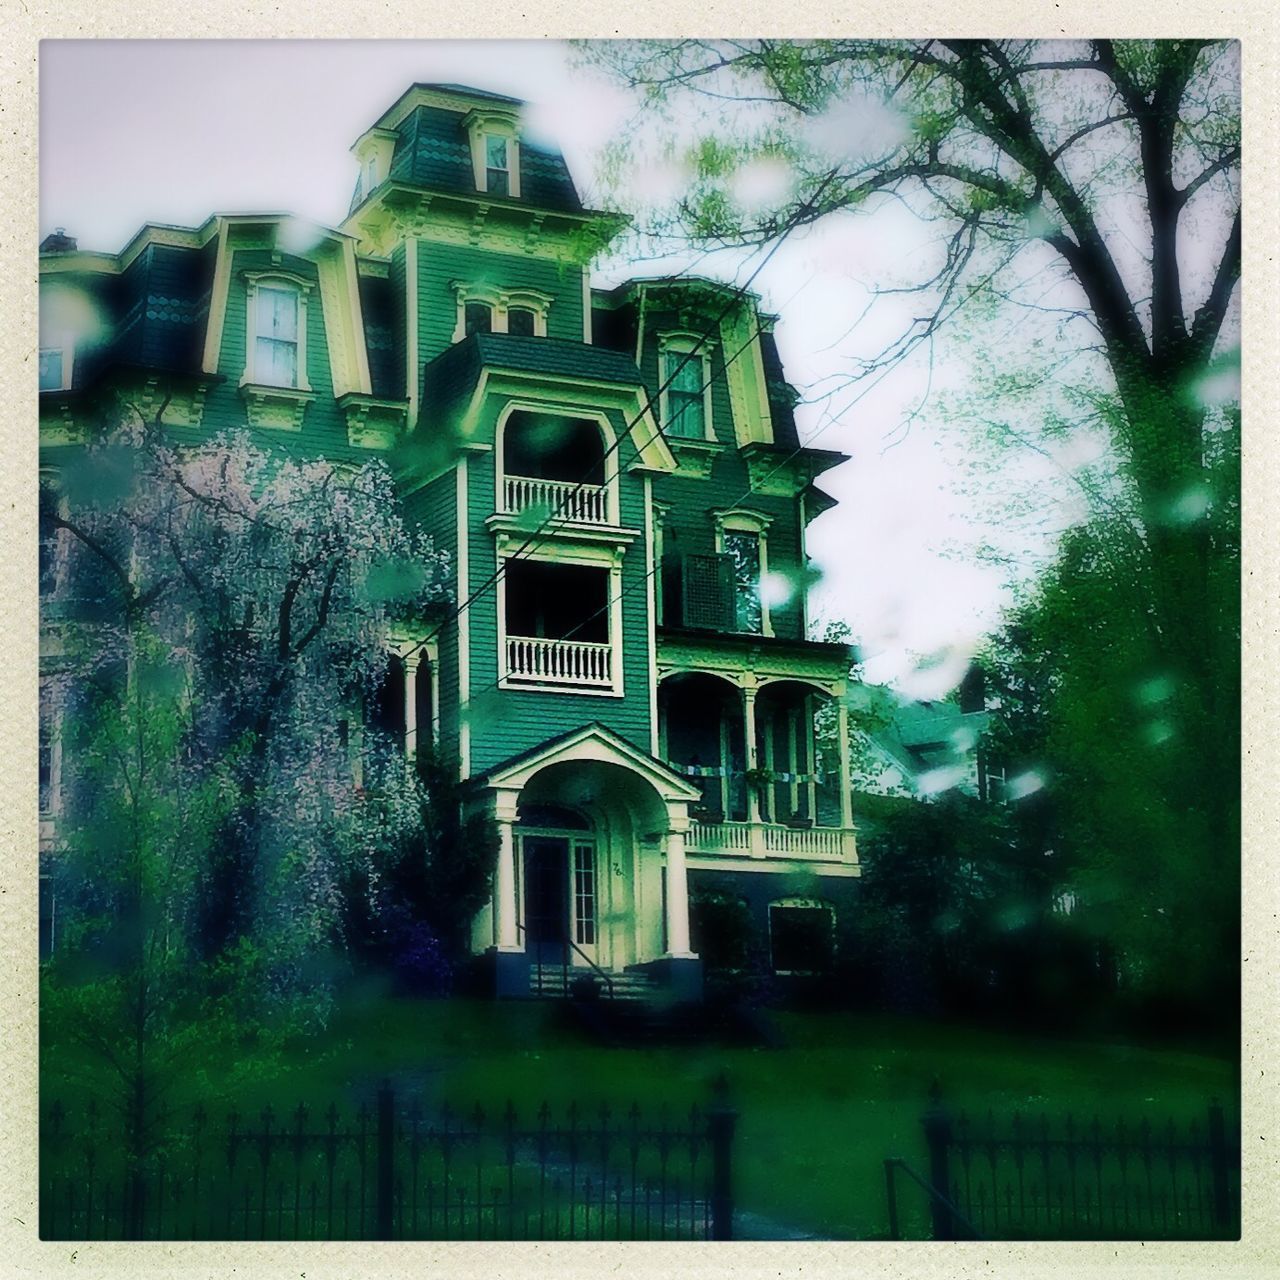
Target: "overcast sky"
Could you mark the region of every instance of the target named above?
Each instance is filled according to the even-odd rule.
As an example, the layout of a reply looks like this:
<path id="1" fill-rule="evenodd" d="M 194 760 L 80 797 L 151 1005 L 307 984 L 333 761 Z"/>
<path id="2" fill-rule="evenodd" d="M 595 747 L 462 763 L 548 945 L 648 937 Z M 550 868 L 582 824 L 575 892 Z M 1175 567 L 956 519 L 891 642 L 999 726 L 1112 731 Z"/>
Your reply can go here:
<path id="1" fill-rule="evenodd" d="M 86 249 L 118 251 L 145 221 L 195 226 L 213 212 L 288 211 L 334 227 L 346 213 L 356 176 L 349 146 L 414 80 L 460 81 L 536 103 L 531 125 L 558 143 L 588 201 L 599 197 L 595 157 L 627 119 L 628 99 L 573 68 L 571 50 L 554 42 L 46 41 L 41 44 L 40 103 L 41 232 L 63 227 Z M 959 455 L 935 408 L 902 430 L 904 418 L 923 393 L 927 372 L 920 361 L 899 371 L 834 418 L 819 406 L 800 406 L 800 433 L 818 447 L 845 451 L 853 459 L 820 481 L 841 503 L 811 526 L 810 551 L 822 576 L 810 599 L 822 618 L 845 620 L 866 649 L 870 677 L 901 680 L 913 670 L 913 656 L 950 654 L 937 679 L 958 678 L 968 653 L 997 617 L 1006 573 L 973 560 L 972 500 L 958 482 Z M 790 240 L 753 282 L 766 308 L 781 314 L 777 335 L 789 376 L 803 391 L 846 369 L 851 349 L 874 345 L 875 333 L 848 334 L 877 283 L 895 281 L 921 251 L 921 228 L 902 210 L 886 209 L 866 218 L 846 218 Z M 962 387 L 967 370 L 955 349 L 943 348 L 932 375 L 935 393 Z M 699 263 L 699 271 L 742 283 L 759 261 L 731 255 Z M 938 681 L 915 681 L 913 693 L 938 695 Z M 609 280 L 622 274 L 609 263 Z"/>

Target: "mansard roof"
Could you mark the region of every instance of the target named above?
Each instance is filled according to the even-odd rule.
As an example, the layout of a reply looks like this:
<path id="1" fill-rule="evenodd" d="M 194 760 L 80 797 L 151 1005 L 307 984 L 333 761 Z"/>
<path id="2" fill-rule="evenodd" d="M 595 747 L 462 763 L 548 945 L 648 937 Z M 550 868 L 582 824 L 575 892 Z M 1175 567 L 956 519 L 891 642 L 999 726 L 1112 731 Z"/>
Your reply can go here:
<path id="1" fill-rule="evenodd" d="M 418 83 L 407 89 L 370 129 L 395 132 L 389 180 L 427 189 L 476 195 L 470 140 L 464 122 L 470 111 L 486 103 L 499 104 L 516 115 L 526 104 L 519 99 L 454 84 Z M 522 134 L 519 139 L 520 198 L 486 196 L 496 201 L 576 213 L 584 208 L 561 151 Z"/>

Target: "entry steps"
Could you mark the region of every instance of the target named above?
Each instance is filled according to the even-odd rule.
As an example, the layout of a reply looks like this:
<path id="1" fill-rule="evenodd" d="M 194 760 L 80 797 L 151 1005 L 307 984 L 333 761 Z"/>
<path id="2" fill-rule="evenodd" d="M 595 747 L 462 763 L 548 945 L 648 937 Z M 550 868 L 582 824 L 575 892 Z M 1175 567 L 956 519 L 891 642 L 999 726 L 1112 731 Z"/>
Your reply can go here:
<path id="1" fill-rule="evenodd" d="M 609 984 L 605 983 L 598 973 L 587 967 L 568 966 L 567 972 L 563 965 L 535 965 L 530 968 L 530 995 L 553 999 L 565 998 L 573 993 L 573 985 L 580 980 L 591 979 L 595 981 L 600 998 L 637 1003 L 651 1001 L 660 991 L 653 977 L 642 970 L 608 971 Z"/>

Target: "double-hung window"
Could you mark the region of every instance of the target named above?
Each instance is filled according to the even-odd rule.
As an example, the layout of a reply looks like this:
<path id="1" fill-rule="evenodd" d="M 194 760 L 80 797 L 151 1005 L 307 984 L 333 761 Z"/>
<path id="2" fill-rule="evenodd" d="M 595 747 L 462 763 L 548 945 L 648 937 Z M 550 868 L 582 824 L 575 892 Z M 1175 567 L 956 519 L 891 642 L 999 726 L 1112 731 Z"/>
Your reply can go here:
<path id="1" fill-rule="evenodd" d="M 705 358 L 701 354 L 672 347 L 663 353 L 662 378 L 665 388 L 663 395 L 665 408 L 664 428 L 669 435 L 677 438 L 702 440 L 707 438 Z"/>
<path id="2" fill-rule="evenodd" d="M 754 531 L 726 530 L 724 537 L 724 548 L 732 567 L 735 631 L 749 633 L 760 633 L 763 628 L 763 614 L 760 593 L 761 565 L 760 535 Z"/>
<path id="3" fill-rule="evenodd" d="M 495 134 L 484 134 L 484 153 L 486 184 L 486 190 L 491 194 L 506 196 L 511 194 L 510 150 L 509 138 Z"/>
<path id="4" fill-rule="evenodd" d="M 299 387 L 300 327 L 299 320 L 300 296 L 297 290 L 285 285 L 262 283 L 257 286 L 254 311 L 255 331 L 254 360 L 254 381 L 265 385 L 290 388 Z"/>

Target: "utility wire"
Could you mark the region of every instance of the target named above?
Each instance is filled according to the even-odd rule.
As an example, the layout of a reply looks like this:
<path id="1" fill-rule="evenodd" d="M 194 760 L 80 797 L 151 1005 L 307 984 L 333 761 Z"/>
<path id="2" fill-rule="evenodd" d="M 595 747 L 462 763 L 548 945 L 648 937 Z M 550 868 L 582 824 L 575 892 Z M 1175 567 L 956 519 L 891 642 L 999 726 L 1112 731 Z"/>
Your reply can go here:
<path id="1" fill-rule="evenodd" d="M 817 204 L 822 195 L 838 175 L 838 169 L 832 168 L 815 192 L 794 213 L 772 246 L 742 286 L 735 287 L 733 294 L 721 311 L 655 390 L 647 395 L 644 404 L 600 458 L 601 463 L 619 449 L 645 415 L 659 403 L 661 396 L 678 374 L 719 330 L 721 324 L 742 302 L 754 281 L 781 247 L 791 233 Z M 403 656 L 409 656 L 421 650 L 447 626 L 459 619 L 463 612 L 504 577 L 509 564 L 522 557 L 526 551 L 545 542 L 544 533 L 571 503 L 589 480 L 595 468 L 591 469 L 561 497 L 555 508 L 542 518 L 529 536 L 512 554 L 503 558 L 495 571 Z M 655 411 L 654 420 L 660 437 L 669 445 L 671 440 Z M 759 333 L 759 328 L 735 355 L 735 359 Z M 705 391 L 714 379 L 709 379 L 699 390 Z M 677 276 L 656 283 L 669 283 L 681 277 Z"/>
<path id="2" fill-rule="evenodd" d="M 569 640 L 592 622 L 606 613 L 617 603 L 633 592 L 647 585 L 661 570 L 661 563 L 655 559 L 654 566 L 637 579 L 623 587 L 617 594 L 609 597 L 602 606 L 576 624 L 561 640 Z M 834 416 L 818 430 L 812 432 L 763 476 L 748 485 L 747 489 L 730 505 L 734 507 L 757 492 L 758 488 L 810 446 L 812 442 L 837 420 Z M 459 714 L 464 714 L 475 700 L 491 691 L 502 687 L 509 674 L 500 672 L 504 662 L 504 655 L 499 654 L 500 673 L 497 679 L 470 693 L 466 702 L 460 705 Z M 726 368 L 744 352 L 764 330 L 762 323 L 725 363 Z M 792 297 L 797 296 L 812 281 L 812 274 Z"/>

